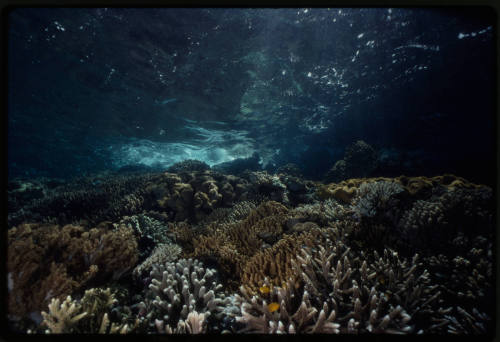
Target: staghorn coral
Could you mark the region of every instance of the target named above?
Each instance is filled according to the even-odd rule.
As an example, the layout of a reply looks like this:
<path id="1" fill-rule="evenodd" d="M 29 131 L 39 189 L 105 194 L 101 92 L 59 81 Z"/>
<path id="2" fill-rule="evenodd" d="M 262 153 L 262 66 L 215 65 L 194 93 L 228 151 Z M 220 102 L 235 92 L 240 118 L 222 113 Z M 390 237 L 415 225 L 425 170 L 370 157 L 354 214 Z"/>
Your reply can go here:
<path id="1" fill-rule="evenodd" d="M 74 300 L 69 295 L 61 304 L 59 299 L 53 298 L 48 306 L 49 312 L 42 312 L 43 320 L 41 327 L 45 326 L 48 328 L 44 333 L 97 333 L 101 334 L 108 333 L 119 333 L 123 334 L 129 332 L 134 329 L 126 324 L 110 323 L 108 312 L 116 305 L 116 300 L 110 289 L 91 288 L 93 289 L 86 290 L 84 295 L 80 301 Z"/>
<path id="2" fill-rule="evenodd" d="M 158 332 L 169 334 L 195 334 L 206 333 L 206 325 L 205 318 L 206 318 L 204 313 L 199 314 L 198 312 L 194 311 L 189 313 L 185 321 L 180 319 L 175 329 L 173 329 L 168 325 L 164 326 L 164 322 L 160 320 L 156 320 L 155 323 L 157 326 Z"/>
<path id="3" fill-rule="evenodd" d="M 189 325 L 192 331 L 217 331 L 216 320 L 221 319 L 224 306 L 229 302 L 222 291 L 222 286 L 216 282 L 217 277 L 216 270 L 203 267 L 200 261 L 191 259 L 182 259 L 175 262 L 169 262 L 162 265 L 154 265 L 150 275 L 152 278 L 146 298 L 139 305 L 141 319 L 149 322 L 149 328 L 151 332 L 156 331 L 160 333 L 178 331 L 185 325 Z M 196 319 L 201 326 L 195 326 Z M 206 327 L 202 324 L 206 318 Z M 187 318 L 191 312 L 191 318 Z"/>
<path id="4" fill-rule="evenodd" d="M 396 206 L 398 202 L 396 196 L 404 191 L 403 187 L 397 183 L 385 181 L 377 181 L 379 182 L 364 183 L 359 187 L 356 198 L 352 206 L 355 216 L 360 219 L 365 218 L 372 218 L 380 214 L 382 212 L 385 216 L 392 207 Z"/>
<path id="5" fill-rule="evenodd" d="M 494 304 L 490 299 L 494 295 L 493 257 L 492 237 L 477 236 L 473 238 L 466 237 L 462 232 L 451 242 L 454 247 L 448 255 L 441 254 L 425 257 L 430 272 L 447 302 L 454 303 L 460 303 L 460 306 L 454 306 L 452 311 L 446 314 L 450 323 L 445 326 L 448 332 L 471 333 L 486 333 L 492 329 L 492 321 L 491 317 L 494 311 Z"/>
<path id="6" fill-rule="evenodd" d="M 449 314 L 444 316 L 450 323 L 447 332 L 453 334 L 468 334 L 483 335 L 491 332 L 493 327 L 488 327 L 488 325 L 492 319 L 486 313 L 478 311 L 476 308 L 472 308 L 472 314 L 468 312 L 459 306 L 456 307 L 456 312 L 453 316 Z"/>
<path id="7" fill-rule="evenodd" d="M 50 298 L 54 297 L 59 298 L 64 297 L 81 288 L 90 280 L 103 281 L 110 278 L 117 279 L 135 265 L 137 258 L 137 245 L 131 229 L 123 227 L 112 231 L 111 225 L 105 223 L 86 231 L 81 227 L 69 225 L 62 227 L 56 225 L 26 224 L 8 230 L 8 251 L 7 268 L 9 304 L 9 312 L 12 317 L 21 317 L 32 312 L 38 312 L 47 305 Z"/>
<path id="8" fill-rule="evenodd" d="M 80 320 L 88 314 L 87 312 L 81 312 L 81 306 L 73 301 L 69 295 L 61 304 L 59 299 L 53 298 L 48 306 L 49 308 L 49 313 L 43 312 L 42 310 L 42 315 L 44 319 L 43 323 L 48 327 L 47 333 L 69 333 L 73 332 L 73 326 Z"/>
<path id="9" fill-rule="evenodd" d="M 334 243 L 328 241 L 326 248 L 319 245 L 319 250 L 305 249 L 293 264 L 301 273 L 307 291 L 314 295 L 315 305 L 321 305 L 324 300 L 332 305 L 337 314 L 340 332 L 366 332 L 405 333 L 430 328 L 425 325 L 428 316 L 432 316 L 436 319 L 443 319 L 444 309 L 436 307 L 440 293 L 437 289 L 437 285 L 431 285 L 429 274 L 417 261 L 419 256 L 414 256 L 410 262 L 404 259 L 400 259 L 397 253 L 386 248 L 382 257 L 377 252 L 356 254 L 339 239 Z"/>
<path id="10" fill-rule="evenodd" d="M 236 316 L 236 321 L 245 325 L 239 332 L 264 333 L 338 333 L 339 324 L 335 323 L 336 315 L 335 311 L 328 307 L 327 303 L 324 304 L 320 312 L 311 304 L 309 293 L 296 288 L 296 284 L 290 279 L 281 287 L 273 287 L 267 295 L 266 299 L 255 296 L 251 296 L 244 287 L 240 287 L 240 291 L 242 295 L 236 294 L 236 299 L 241 308 L 241 314 Z M 279 304 L 279 308 L 272 313 L 267 303 Z M 266 278 L 263 285 L 270 287 Z"/>

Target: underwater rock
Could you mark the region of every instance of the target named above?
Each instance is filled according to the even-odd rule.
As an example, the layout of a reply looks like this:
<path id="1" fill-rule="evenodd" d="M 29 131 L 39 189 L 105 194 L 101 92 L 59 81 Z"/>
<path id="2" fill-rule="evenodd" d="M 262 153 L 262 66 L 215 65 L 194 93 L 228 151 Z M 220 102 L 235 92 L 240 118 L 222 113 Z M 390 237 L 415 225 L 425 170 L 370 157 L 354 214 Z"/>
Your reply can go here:
<path id="1" fill-rule="evenodd" d="M 287 163 L 287 164 L 280 166 L 275 172 L 275 173 L 280 174 L 286 174 L 292 176 L 299 177 L 297 178 L 302 178 L 302 174 L 300 169 L 297 164 L 291 163 Z"/>
<path id="2" fill-rule="evenodd" d="M 338 182 L 350 178 L 366 177 L 371 175 L 371 173 L 376 167 L 377 155 L 374 149 L 364 141 L 358 140 L 347 147 L 343 159 L 336 162 L 332 168 L 327 172 L 324 178 L 324 182 Z"/>

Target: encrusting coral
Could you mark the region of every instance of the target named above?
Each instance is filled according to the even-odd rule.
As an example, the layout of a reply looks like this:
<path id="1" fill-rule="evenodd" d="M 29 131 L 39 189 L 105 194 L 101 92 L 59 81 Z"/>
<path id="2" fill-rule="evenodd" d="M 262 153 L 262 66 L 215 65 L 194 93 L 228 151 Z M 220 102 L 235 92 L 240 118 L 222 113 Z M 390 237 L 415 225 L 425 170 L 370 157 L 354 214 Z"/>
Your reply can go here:
<path id="1" fill-rule="evenodd" d="M 38 312 L 46 307 L 51 297 L 62 298 L 83 287 L 89 280 L 102 281 L 110 279 L 117 279 L 134 266 L 137 261 L 137 246 L 132 229 L 124 227 L 113 229 L 112 225 L 104 223 L 87 231 L 82 227 L 69 225 L 62 227 L 55 225 L 33 224 L 24 224 L 13 228 L 8 231 L 8 251 L 7 266 L 9 314 L 15 316 L 23 316 L 32 312 Z"/>

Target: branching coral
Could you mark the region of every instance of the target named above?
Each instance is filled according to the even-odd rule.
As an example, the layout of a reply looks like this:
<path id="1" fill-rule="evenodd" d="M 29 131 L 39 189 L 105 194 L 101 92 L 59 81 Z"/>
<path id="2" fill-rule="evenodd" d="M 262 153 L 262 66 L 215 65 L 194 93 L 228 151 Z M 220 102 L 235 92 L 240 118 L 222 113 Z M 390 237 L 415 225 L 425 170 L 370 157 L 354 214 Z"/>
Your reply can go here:
<path id="1" fill-rule="evenodd" d="M 150 271 L 154 264 L 164 264 L 164 263 L 177 260 L 182 250 L 180 246 L 176 244 L 170 243 L 166 243 L 157 245 L 149 257 L 143 261 L 140 265 L 136 266 L 133 271 L 133 275 L 136 277 L 141 277 L 143 273 Z"/>
<path id="2" fill-rule="evenodd" d="M 168 325 L 164 326 L 164 321 L 160 320 L 156 320 L 155 323 L 159 332 L 169 334 L 193 334 L 206 333 L 206 327 L 205 314 L 203 313 L 200 314 L 195 311 L 189 313 L 185 321 L 180 319 L 175 329 L 173 329 Z"/>
<path id="3" fill-rule="evenodd" d="M 403 214 L 398 224 L 397 233 L 401 240 L 407 244 L 422 248 L 438 249 L 442 250 L 443 246 L 447 245 L 460 233 L 470 236 L 478 234 L 489 234 L 493 231 L 492 206 L 492 196 L 491 189 L 487 187 L 481 187 L 461 188 L 451 187 L 438 195 L 426 200 L 416 200 L 410 209 Z"/>
<path id="4" fill-rule="evenodd" d="M 314 222 L 321 226 L 326 226 L 334 222 L 349 220 L 353 214 L 350 209 L 341 205 L 333 199 L 328 199 L 326 200 L 317 202 L 313 204 L 309 204 L 298 206 L 290 211 L 291 219 L 287 221 L 287 228 L 290 229 L 297 223 L 304 222 Z"/>
<path id="5" fill-rule="evenodd" d="M 207 227 L 208 234 L 197 237 L 193 242 L 194 248 L 193 257 L 215 257 L 224 273 L 231 278 L 238 277 L 241 273 L 241 269 L 245 261 L 259 251 L 265 241 L 273 243 L 278 240 L 283 231 L 284 226 L 288 209 L 282 205 L 273 201 L 269 201 L 261 204 L 244 219 L 236 222 L 219 224 L 215 223 L 211 224 Z"/>
<path id="6" fill-rule="evenodd" d="M 254 192 L 263 194 L 268 196 L 271 200 L 286 204 L 290 203 L 289 202 L 287 186 L 281 181 L 278 175 L 271 175 L 264 171 L 255 171 L 253 172 L 249 172 L 247 176 L 252 185 L 252 191 Z"/>
<path id="7" fill-rule="evenodd" d="M 138 214 L 140 215 L 127 216 L 123 217 L 118 224 L 114 224 L 115 228 L 121 225 L 132 228 L 138 240 L 139 256 L 139 260 L 142 261 L 151 254 L 153 249 L 160 244 L 167 244 L 171 242 L 167 236 L 168 224 L 158 220 L 146 214 Z"/>
<path id="8" fill-rule="evenodd" d="M 145 185 L 156 177 L 151 174 L 131 174 L 129 175 L 112 175 L 101 177 L 88 177 L 77 179 L 67 184 L 54 187 L 46 186 L 45 196 L 36 199 L 16 211 L 9 212 L 8 219 L 9 227 L 25 222 L 52 222 L 63 225 L 83 220 L 88 221 L 90 226 L 106 220 L 114 221 L 124 215 L 132 215 L 141 211 L 146 204 L 143 198 L 146 194 Z"/>
<path id="9" fill-rule="evenodd" d="M 295 233 L 290 235 L 286 235 L 271 247 L 258 252 L 246 261 L 241 271 L 241 282 L 246 289 L 251 293 L 257 293 L 265 278 L 274 286 L 278 286 L 284 283 L 290 278 L 296 282 L 298 273 L 292 266 L 292 260 L 302 248 L 309 246 L 309 248 L 322 243 L 328 238 L 339 238 L 340 232 L 334 228 L 321 229 L 313 228 L 312 229 L 301 233 Z"/>
<path id="10" fill-rule="evenodd" d="M 73 301 L 69 295 L 61 304 L 59 299 L 53 298 L 48 306 L 49 308 L 49 313 L 43 312 L 42 310 L 42 315 L 44 319 L 43 323 L 50 329 L 46 332 L 55 333 L 69 333 L 73 332 L 73 326 L 80 320 L 88 314 L 87 312 L 81 312 L 81 306 Z"/>
<path id="11" fill-rule="evenodd" d="M 355 214 L 359 218 L 372 218 L 381 213 L 387 214 L 390 208 L 395 206 L 399 201 L 394 197 L 404 191 L 404 188 L 400 185 L 394 182 L 382 181 L 377 182 L 364 183 L 359 187 L 356 198 L 352 206 Z"/>
<path id="12" fill-rule="evenodd" d="M 123 325 L 110 322 L 108 313 L 116 303 L 115 299 L 109 288 L 104 290 L 97 288 L 93 288 L 86 291 L 83 297 L 80 301 L 74 300 L 69 295 L 61 304 L 59 299 L 53 297 L 48 307 L 50 312 L 41 312 L 44 319 L 41 325 L 48 327 L 45 333 L 97 333 L 101 334 L 108 333 L 129 333 L 132 329 L 127 324 Z"/>
<path id="13" fill-rule="evenodd" d="M 308 291 L 316 295 L 315 299 L 320 300 L 315 305 L 320 305 L 323 300 L 331 302 L 338 315 L 338 321 L 341 325 L 340 332 L 349 332 L 350 328 L 355 327 L 355 331 L 369 332 L 403 333 L 429 327 L 419 327 L 423 316 L 434 316 L 441 317 L 437 305 L 440 293 L 435 285 L 431 285 L 428 272 L 417 262 L 418 256 L 414 256 L 411 262 L 399 258 L 397 253 L 391 250 L 385 249 L 383 256 L 379 256 L 376 251 L 369 253 L 361 252 L 358 256 L 338 239 L 335 243 L 328 243 L 326 248 L 320 246 L 318 250 L 307 249 L 302 251 L 302 256 L 298 257 L 294 267 L 300 268 Z"/>
<path id="14" fill-rule="evenodd" d="M 242 313 L 236 320 L 245 324 L 244 331 L 259 332 L 324 332 L 347 333 L 408 333 L 423 328 L 420 317 L 424 315 L 435 316 L 435 319 L 444 319 L 445 310 L 436 307 L 440 293 L 436 290 L 436 286 L 430 284 L 427 271 L 421 269 L 416 256 L 409 262 L 400 259 L 394 251 L 386 250 L 381 257 L 377 253 L 356 255 L 341 239 L 336 239 L 334 243 L 329 240 L 322 246 L 302 249 L 301 254 L 292 264 L 304 286 L 290 278 L 284 288 L 272 287 L 268 280 L 263 284 L 263 288 L 273 288 L 268 297 L 265 293 L 251 298 L 246 288 L 242 286 L 240 290 L 244 297 L 239 297 Z M 269 302 L 279 304 L 279 309 L 271 313 L 277 306 L 268 306 Z"/>
<path id="15" fill-rule="evenodd" d="M 228 300 L 222 291 L 222 285 L 217 283 L 215 270 L 203 267 L 197 259 L 181 259 L 175 263 L 171 262 L 160 265 L 154 265 L 150 275 L 152 278 L 147 297 L 139 306 L 144 319 L 150 322 L 151 328 L 161 333 L 175 331 L 179 332 L 184 326 L 192 331 L 212 331 L 218 328 L 209 324 L 210 318 L 215 318 L 211 323 L 222 316 L 223 307 L 227 304 Z M 202 324 L 207 319 L 207 328 Z M 191 312 L 192 316 L 188 317 Z"/>
<path id="16" fill-rule="evenodd" d="M 236 294 L 237 303 L 241 305 L 241 315 L 236 316 L 236 321 L 245 325 L 239 332 L 264 333 L 338 333 L 339 324 L 335 323 L 336 315 L 335 311 L 328 307 L 327 303 L 324 304 L 320 312 L 310 303 L 310 296 L 308 292 L 298 290 L 294 281 L 290 279 L 281 287 L 273 287 L 266 295 L 267 300 L 256 296 L 251 296 L 243 286 L 239 289 L 243 296 Z M 270 288 L 272 287 L 265 279 L 263 287 Z"/>
<path id="17" fill-rule="evenodd" d="M 470 239 L 463 234 L 459 234 L 452 242 L 454 248 L 449 256 L 443 254 L 433 255 L 425 259 L 430 271 L 446 301 L 452 303 L 460 303 L 460 306 L 454 306 L 452 311 L 446 314 L 449 321 L 446 327 L 448 332 L 473 333 L 487 333 L 492 327 L 491 315 L 494 310 L 494 303 L 489 299 L 493 296 L 494 288 L 493 283 L 494 279 L 493 272 L 492 239 L 480 236 Z"/>
<path id="18" fill-rule="evenodd" d="M 122 227 L 112 231 L 111 225 L 103 224 L 86 232 L 82 227 L 69 225 L 62 227 L 51 225 L 25 224 L 8 230 L 8 258 L 7 262 L 9 298 L 9 314 L 17 316 L 22 316 L 33 311 L 38 311 L 44 308 L 52 297 L 60 298 L 68 295 L 85 285 L 91 279 L 101 281 L 111 278 L 117 279 L 136 264 L 137 258 L 137 244 L 131 229 Z"/>

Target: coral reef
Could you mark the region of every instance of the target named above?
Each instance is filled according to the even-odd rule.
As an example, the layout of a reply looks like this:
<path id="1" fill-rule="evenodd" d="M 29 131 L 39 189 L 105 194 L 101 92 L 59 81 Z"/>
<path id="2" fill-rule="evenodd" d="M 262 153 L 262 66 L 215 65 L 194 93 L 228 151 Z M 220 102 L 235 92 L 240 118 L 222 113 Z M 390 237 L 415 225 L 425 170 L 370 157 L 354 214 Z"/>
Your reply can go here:
<path id="1" fill-rule="evenodd" d="M 447 332 L 458 333 L 485 333 L 492 329 L 493 320 L 485 312 L 493 313 L 494 303 L 490 300 L 494 295 L 493 255 L 492 232 L 487 237 L 479 235 L 473 238 L 469 238 L 461 232 L 452 241 L 453 249 L 446 251 L 448 255 L 442 253 L 426 257 L 425 263 L 443 295 L 447 303 L 461 303 L 456 307 L 446 315 L 449 322 Z"/>
<path id="2" fill-rule="evenodd" d="M 374 217 L 379 211 L 387 211 L 388 208 L 395 205 L 391 200 L 398 194 L 404 191 L 403 187 L 397 183 L 385 181 L 378 181 L 380 182 L 364 183 L 359 187 L 357 196 L 360 198 L 353 205 L 353 207 L 355 214 L 358 218 L 365 217 Z"/>
<path id="3" fill-rule="evenodd" d="M 210 166 L 204 162 L 196 160 L 190 159 L 189 159 L 174 164 L 167 169 L 168 172 L 173 173 L 187 172 L 194 171 L 202 171 L 209 170 Z"/>
<path id="4" fill-rule="evenodd" d="M 39 311 L 47 305 L 50 298 L 61 298 L 84 286 L 89 280 L 98 281 L 117 279 L 134 266 L 137 261 L 137 244 L 131 228 L 121 227 L 113 231 L 111 224 L 104 223 L 86 232 L 82 227 L 69 225 L 62 227 L 54 225 L 34 224 L 24 224 L 13 228 L 8 231 L 8 256 L 7 260 L 8 296 L 9 300 L 8 309 L 10 315 L 20 316 Z"/>
<path id="5" fill-rule="evenodd" d="M 45 223 L 22 224 L 8 230 L 7 278 L 9 319 L 12 328 L 25 332 L 72 333 L 203 333 L 220 332 L 283 333 L 389 333 L 488 334 L 494 329 L 494 273 L 493 262 L 494 210 L 492 189 L 450 174 L 434 177 L 358 178 L 322 185 L 285 173 L 273 175 L 260 171 L 245 171 L 238 177 L 206 170 L 156 174 L 143 179 L 141 189 L 128 189 L 118 201 L 117 218 L 94 225 L 82 214 L 70 216 L 82 224 L 61 225 Z M 38 202 L 51 196 L 60 184 L 47 185 L 46 181 L 33 184 Z M 12 184 L 11 192 L 18 188 L 16 213 L 21 213 L 28 200 L 21 195 L 22 184 Z M 70 186 L 78 192 L 91 179 L 109 185 L 107 175 L 100 178 L 83 178 Z M 58 222 L 61 218 L 56 215 L 43 220 Z M 109 288 L 88 288 L 105 285 Z"/>
<path id="6" fill-rule="evenodd" d="M 420 199 L 427 199 L 434 195 L 440 195 L 448 190 L 459 189 L 471 190 L 475 189 L 483 194 L 487 197 L 489 187 L 475 184 L 469 182 L 463 178 L 448 174 L 442 176 L 428 177 L 413 177 L 401 176 L 393 178 L 382 177 L 366 178 L 355 178 L 342 181 L 338 183 L 332 183 L 324 185 L 318 184 L 316 194 L 320 199 L 324 200 L 329 198 L 333 198 L 342 203 L 350 204 L 353 198 L 357 197 L 359 188 L 363 183 L 382 182 L 392 182 L 401 185 L 404 189 L 404 196 L 408 197 L 415 200 Z"/>
<path id="7" fill-rule="evenodd" d="M 176 262 L 169 262 L 162 265 L 154 265 L 150 275 L 152 278 L 146 299 L 139 304 L 140 318 L 149 322 L 149 330 L 161 333 L 189 331 L 196 332 L 217 331 L 218 327 L 213 323 L 222 317 L 223 307 L 229 302 L 222 290 L 222 285 L 218 284 L 216 270 L 203 267 L 200 261 L 191 259 L 181 259 Z"/>

